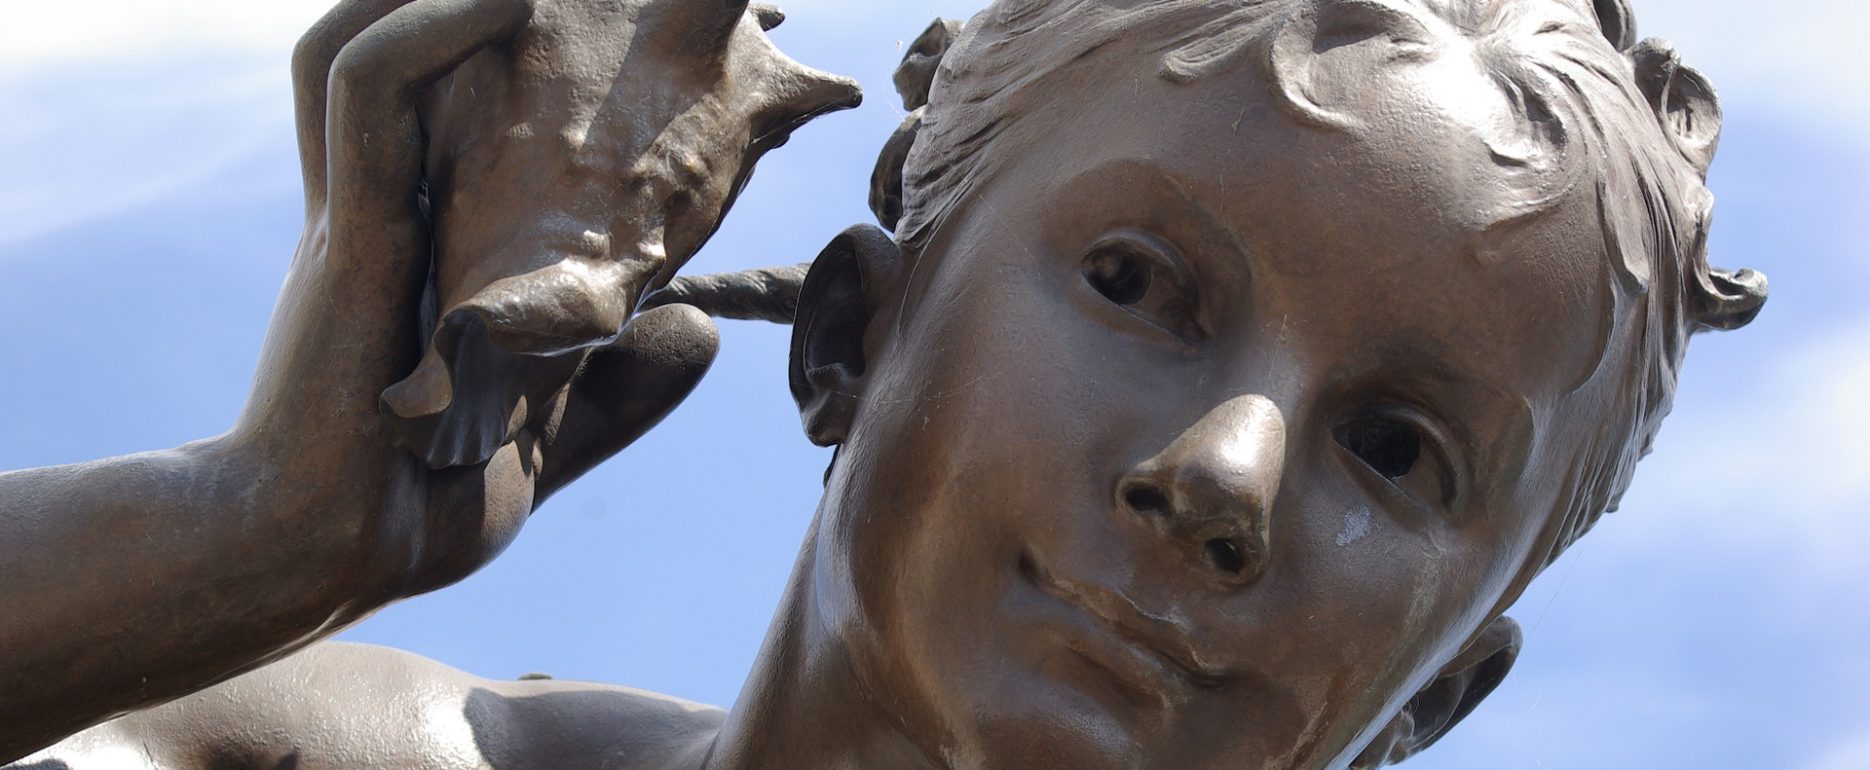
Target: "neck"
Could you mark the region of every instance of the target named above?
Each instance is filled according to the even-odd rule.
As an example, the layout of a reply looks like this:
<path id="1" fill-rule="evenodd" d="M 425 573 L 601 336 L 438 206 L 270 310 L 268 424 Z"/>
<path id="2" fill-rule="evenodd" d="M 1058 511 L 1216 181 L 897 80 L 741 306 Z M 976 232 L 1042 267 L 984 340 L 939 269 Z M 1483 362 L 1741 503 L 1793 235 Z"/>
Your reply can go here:
<path id="1" fill-rule="evenodd" d="M 740 770 L 798 768 L 833 770 L 864 770 L 890 768 L 938 770 L 942 767 L 922 752 L 897 727 L 894 719 L 868 695 L 854 673 L 849 652 L 829 622 L 824 603 L 831 599 L 819 588 L 816 564 L 817 526 L 814 522 L 752 672 L 702 764 L 702 770 Z"/>

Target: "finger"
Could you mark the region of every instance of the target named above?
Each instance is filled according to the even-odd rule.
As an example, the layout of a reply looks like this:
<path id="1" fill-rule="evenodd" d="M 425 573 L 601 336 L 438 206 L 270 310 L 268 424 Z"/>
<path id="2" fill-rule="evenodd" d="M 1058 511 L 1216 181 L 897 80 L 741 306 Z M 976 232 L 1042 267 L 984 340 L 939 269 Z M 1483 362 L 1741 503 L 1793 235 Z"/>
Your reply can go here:
<path id="1" fill-rule="evenodd" d="M 326 123 L 329 74 L 333 63 L 343 46 L 372 24 L 412 0 L 343 0 L 316 22 L 298 41 L 292 55 L 292 76 L 295 95 L 295 111 L 304 185 L 308 210 L 324 206 L 326 190 Z"/>
<path id="2" fill-rule="evenodd" d="M 387 14 L 344 46 L 333 63 L 329 80 L 327 127 L 330 232 L 326 269 L 355 291 L 347 298 L 362 315 L 388 308 L 400 318 L 408 287 L 425 281 L 429 254 L 427 226 L 416 203 L 423 165 L 423 143 L 415 103 L 425 89 L 481 49 L 522 29 L 532 13 L 530 0 L 416 0 Z"/>
<path id="3" fill-rule="evenodd" d="M 528 0 L 415 0 L 394 9 L 343 45 L 329 68 L 325 132 L 327 196 L 322 215 L 311 215 L 270 327 L 251 409 L 242 419 L 243 429 L 257 435 L 302 435 L 316 431 L 376 430 L 379 390 L 407 372 L 418 349 L 418 308 L 426 283 L 430 252 L 428 227 L 416 200 L 421 178 L 422 141 L 414 104 L 422 90 L 485 45 L 522 29 L 532 12 Z"/>
<path id="4" fill-rule="evenodd" d="M 644 309 L 675 304 L 693 305 L 710 316 L 744 320 L 762 320 L 786 325 L 793 322 L 803 281 L 810 268 L 810 262 L 792 266 L 767 268 L 730 273 L 693 276 L 678 276 L 665 287 L 647 296 L 642 303 Z"/>
<path id="5" fill-rule="evenodd" d="M 544 449 L 535 499 L 540 501 L 637 440 L 673 411 L 692 391 L 710 367 L 719 349 L 718 331 L 709 317 L 690 305 L 668 305 L 643 312 L 626 325 L 617 342 L 594 353 L 572 387 Z"/>

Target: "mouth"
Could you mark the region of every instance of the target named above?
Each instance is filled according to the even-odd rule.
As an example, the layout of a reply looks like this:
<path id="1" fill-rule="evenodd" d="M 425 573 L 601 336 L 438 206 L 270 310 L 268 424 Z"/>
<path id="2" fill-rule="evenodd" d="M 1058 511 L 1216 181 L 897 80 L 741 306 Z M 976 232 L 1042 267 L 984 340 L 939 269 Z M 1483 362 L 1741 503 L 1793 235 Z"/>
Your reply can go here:
<path id="1" fill-rule="evenodd" d="M 1041 592 L 1096 622 L 1090 638 L 1070 638 L 1066 644 L 1073 652 L 1126 679 L 1199 690 L 1215 689 L 1231 678 L 1228 670 L 1204 660 L 1186 631 L 1172 621 L 1144 612 L 1126 597 L 1103 587 L 1060 578 L 1045 568 L 1030 552 L 1021 552 L 1017 566 L 1022 577 Z"/>

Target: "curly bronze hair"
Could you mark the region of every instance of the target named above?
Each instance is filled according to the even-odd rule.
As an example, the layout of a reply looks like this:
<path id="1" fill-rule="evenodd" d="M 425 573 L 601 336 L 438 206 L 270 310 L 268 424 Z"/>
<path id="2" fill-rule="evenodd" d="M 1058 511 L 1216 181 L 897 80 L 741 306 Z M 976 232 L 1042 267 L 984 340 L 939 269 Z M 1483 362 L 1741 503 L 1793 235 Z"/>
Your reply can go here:
<path id="1" fill-rule="evenodd" d="M 1766 301 L 1767 283 L 1759 272 L 1713 269 L 1706 260 L 1713 199 L 1704 182 L 1719 139 L 1721 113 L 1712 87 L 1662 40 L 1638 40 L 1626 0 L 1000 0 L 971 20 L 943 60 L 903 165 L 898 240 L 917 257 L 937 239 L 945 221 L 1009 160 L 994 147 L 1046 130 L 1030 118 L 1062 94 L 1045 86 L 1060 71 L 1109 47 L 1155 57 L 1158 77 L 1180 84 L 1255 61 L 1274 100 L 1293 119 L 1325 130 L 1356 131 L 1357 119 L 1337 106 L 1317 103 L 1295 82 L 1320 36 L 1388 36 L 1402 59 L 1435 55 L 1429 41 L 1457 39 L 1474 53 L 1518 122 L 1486 136 L 1502 191 L 1497 209 L 1480 225 L 1485 237 L 1507 233 L 1578 191 L 1595 196 L 1600 211 L 1602 248 L 1612 264 L 1619 312 L 1639 318 L 1624 356 L 1605 355 L 1599 367 L 1623 364 L 1616 387 L 1627 396 L 1572 464 L 1569 486 L 1576 491 L 1552 526 L 1547 564 L 1619 501 L 1670 408 L 1687 340 L 1698 331 L 1735 329 L 1751 321 Z"/>
<path id="2" fill-rule="evenodd" d="M 1639 40 L 1628 0 L 999 0 L 964 25 L 938 20 L 905 59 L 898 86 L 917 108 L 887 145 L 872 184 L 871 207 L 913 259 L 927 251 L 951 216 L 1013 158 L 995 148 L 1041 137 L 1049 101 L 1069 97 L 1063 90 L 1043 87 L 1063 71 L 1107 48 L 1154 57 L 1159 78 L 1184 84 L 1255 61 L 1274 100 L 1293 119 L 1322 130 L 1355 131 L 1359 122 L 1352 113 L 1312 100 L 1297 81 L 1319 36 L 1385 36 L 1400 49 L 1398 60 L 1435 55 L 1429 41 L 1457 39 L 1473 52 L 1518 123 L 1484 131 L 1502 194 L 1478 224 L 1483 259 L 1489 238 L 1504 236 L 1575 193 L 1595 198 L 1618 313 L 1637 320 L 1615 356 L 1607 339 L 1598 369 L 1608 368 L 1618 401 L 1601 429 L 1569 463 L 1567 486 L 1575 491 L 1552 524 L 1542 568 L 1617 505 L 1671 406 L 1688 340 L 1698 331 L 1739 329 L 1757 316 L 1767 297 L 1767 280 L 1756 271 L 1712 269 L 1706 260 L 1714 197 L 1704 183 L 1721 135 L 1721 111 L 1712 86 L 1661 40 Z M 803 265 L 783 288 L 750 275 L 735 292 L 772 298 L 772 321 L 789 317 Z M 708 301 L 711 279 L 684 279 L 655 301 Z"/>

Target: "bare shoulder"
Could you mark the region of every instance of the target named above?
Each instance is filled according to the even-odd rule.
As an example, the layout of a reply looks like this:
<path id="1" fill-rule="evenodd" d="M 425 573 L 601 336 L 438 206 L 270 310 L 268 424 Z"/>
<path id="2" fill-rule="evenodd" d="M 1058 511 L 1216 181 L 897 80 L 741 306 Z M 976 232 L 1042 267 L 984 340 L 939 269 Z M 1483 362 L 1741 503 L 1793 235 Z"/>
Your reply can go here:
<path id="1" fill-rule="evenodd" d="M 12 766 L 7 770 L 112 770 L 146 768 L 293 768 L 299 770 L 394 767 L 486 770 L 564 769 L 655 770 L 696 767 L 725 715 L 721 710 L 627 687 L 555 680 L 501 681 L 479 678 L 417 655 L 370 645 L 323 643 L 251 673 L 180 700 L 92 728 Z"/>

